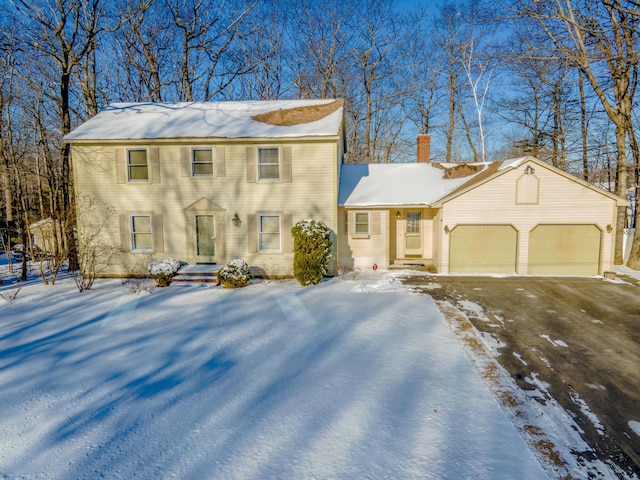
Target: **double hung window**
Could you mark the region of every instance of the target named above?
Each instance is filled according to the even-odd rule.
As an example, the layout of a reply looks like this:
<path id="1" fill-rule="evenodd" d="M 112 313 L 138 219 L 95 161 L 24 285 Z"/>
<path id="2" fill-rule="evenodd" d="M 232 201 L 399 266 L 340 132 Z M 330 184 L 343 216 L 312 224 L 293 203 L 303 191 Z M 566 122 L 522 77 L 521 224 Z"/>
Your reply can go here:
<path id="1" fill-rule="evenodd" d="M 131 230 L 132 250 L 137 251 L 148 252 L 153 250 L 152 220 L 150 215 L 131 215 Z"/>
<path id="2" fill-rule="evenodd" d="M 354 235 L 369 235 L 369 212 L 356 212 L 355 214 Z"/>
<path id="3" fill-rule="evenodd" d="M 148 162 L 147 149 L 129 149 L 127 152 L 127 163 L 128 177 L 129 181 L 149 181 L 149 167 Z"/>
<path id="4" fill-rule="evenodd" d="M 264 181 L 265 180 L 269 181 L 280 180 L 280 153 L 278 147 L 259 147 L 257 151 L 258 153 L 258 180 Z"/>
<path id="5" fill-rule="evenodd" d="M 279 214 L 263 214 L 259 216 L 258 233 L 259 233 L 258 246 L 260 252 L 281 252 L 281 219 Z"/>
<path id="6" fill-rule="evenodd" d="M 213 152 L 211 148 L 194 148 L 192 151 L 192 176 L 213 176 L 214 172 L 213 165 Z"/>

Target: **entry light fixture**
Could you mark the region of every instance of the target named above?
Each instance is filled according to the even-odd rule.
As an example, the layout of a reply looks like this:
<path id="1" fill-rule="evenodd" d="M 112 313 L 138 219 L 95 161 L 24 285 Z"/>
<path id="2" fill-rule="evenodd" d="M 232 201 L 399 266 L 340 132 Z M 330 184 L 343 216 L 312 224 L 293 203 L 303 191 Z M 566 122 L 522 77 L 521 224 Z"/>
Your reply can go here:
<path id="1" fill-rule="evenodd" d="M 610 224 L 609 223 L 606 227 L 606 229 L 607 233 L 611 233 L 612 231 L 612 225 Z"/>
<path id="2" fill-rule="evenodd" d="M 525 174 L 529 175 L 530 174 L 534 174 L 536 170 L 529 165 L 524 171 Z"/>
<path id="3" fill-rule="evenodd" d="M 232 217 L 232 222 L 235 227 L 239 227 L 241 224 L 241 220 L 237 212 L 235 212 L 233 218 Z"/>
<path id="4" fill-rule="evenodd" d="M 445 234 L 449 234 L 450 230 L 448 226 L 446 224 L 444 227 L 444 232 Z"/>
<path id="5" fill-rule="evenodd" d="M 401 214 L 400 211 L 397 211 L 396 214 L 396 219 L 400 220 L 399 219 L 401 218 Z"/>

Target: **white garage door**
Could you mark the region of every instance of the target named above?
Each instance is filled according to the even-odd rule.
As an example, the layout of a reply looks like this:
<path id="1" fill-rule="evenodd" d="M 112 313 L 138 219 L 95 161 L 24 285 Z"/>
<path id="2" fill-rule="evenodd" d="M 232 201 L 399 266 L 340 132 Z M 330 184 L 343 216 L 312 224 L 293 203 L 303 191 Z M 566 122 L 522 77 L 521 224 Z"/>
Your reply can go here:
<path id="1" fill-rule="evenodd" d="M 515 273 L 516 269 L 517 247 L 517 231 L 512 225 L 457 225 L 450 233 L 450 272 L 455 273 Z"/>
<path id="2" fill-rule="evenodd" d="M 599 275 L 601 236 L 601 230 L 595 225 L 539 225 L 531 231 L 529 239 L 529 255 L 528 270 L 529 274 Z"/>

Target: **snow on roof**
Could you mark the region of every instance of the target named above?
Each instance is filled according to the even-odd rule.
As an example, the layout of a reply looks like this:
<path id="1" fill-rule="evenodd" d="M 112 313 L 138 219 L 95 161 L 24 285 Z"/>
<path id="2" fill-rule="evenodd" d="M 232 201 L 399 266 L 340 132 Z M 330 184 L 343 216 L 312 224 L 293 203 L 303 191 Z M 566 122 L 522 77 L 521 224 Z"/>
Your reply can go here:
<path id="1" fill-rule="evenodd" d="M 351 164 L 342 166 L 340 177 L 339 205 L 347 207 L 358 207 L 396 205 L 431 205 L 487 170 L 489 163 L 466 164 L 478 167 L 463 175 L 452 175 L 446 173 L 457 168 L 462 164 L 399 163 L 397 164 Z"/>
<path id="2" fill-rule="evenodd" d="M 271 138 L 314 136 L 331 136 L 338 135 L 342 124 L 343 112 L 343 100 L 281 100 L 275 101 L 152 103 L 115 103 L 67 135 L 64 141 L 93 140 L 127 140 L 185 138 Z"/>
<path id="3" fill-rule="evenodd" d="M 523 157 L 520 157 L 506 160 L 502 161 L 502 165 L 498 168 L 498 172 L 499 171 L 509 168 L 516 168 L 520 166 L 524 161 L 532 157 L 528 157 L 527 156 Z"/>

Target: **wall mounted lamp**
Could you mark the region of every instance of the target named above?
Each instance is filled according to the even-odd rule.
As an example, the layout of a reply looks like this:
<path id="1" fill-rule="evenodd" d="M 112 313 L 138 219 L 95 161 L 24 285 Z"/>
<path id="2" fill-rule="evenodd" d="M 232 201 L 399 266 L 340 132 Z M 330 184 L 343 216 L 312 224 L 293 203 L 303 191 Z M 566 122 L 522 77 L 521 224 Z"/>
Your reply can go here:
<path id="1" fill-rule="evenodd" d="M 235 212 L 233 218 L 232 217 L 232 222 L 235 227 L 239 227 L 241 224 L 241 220 L 237 212 Z"/>
<path id="2" fill-rule="evenodd" d="M 396 219 L 400 220 L 399 219 L 401 218 L 401 214 L 400 211 L 397 211 L 396 214 Z"/>
<path id="3" fill-rule="evenodd" d="M 611 233 L 612 231 L 612 225 L 610 224 L 609 223 L 606 227 L 606 229 L 607 233 Z"/>
<path id="4" fill-rule="evenodd" d="M 444 232 L 445 234 L 449 234 L 450 232 L 450 230 L 448 226 L 446 224 L 444 227 Z"/>
<path id="5" fill-rule="evenodd" d="M 534 174 L 536 170 L 529 165 L 524 171 L 525 174 L 529 175 L 530 174 Z"/>

